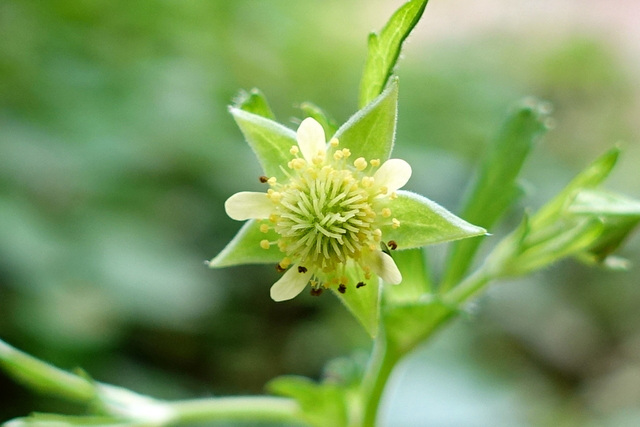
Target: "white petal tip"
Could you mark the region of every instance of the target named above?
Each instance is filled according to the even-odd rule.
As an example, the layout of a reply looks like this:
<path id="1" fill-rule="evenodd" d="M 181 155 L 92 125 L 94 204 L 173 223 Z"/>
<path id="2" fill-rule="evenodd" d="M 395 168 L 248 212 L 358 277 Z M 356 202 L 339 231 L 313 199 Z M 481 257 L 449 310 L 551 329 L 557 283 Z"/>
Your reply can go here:
<path id="1" fill-rule="evenodd" d="M 374 178 L 376 185 L 387 188 L 389 192 L 393 192 L 403 187 L 408 181 L 412 174 L 412 168 L 407 161 L 400 159 L 389 159 L 381 165 L 374 175 Z"/>
<path id="2" fill-rule="evenodd" d="M 308 283 L 313 272 L 308 271 L 300 272 L 298 265 L 294 265 L 270 288 L 270 295 L 273 300 L 277 302 L 280 302 L 292 299 L 301 293 Z"/>
<path id="3" fill-rule="evenodd" d="M 225 202 L 225 210 L 228 216 L 235 220 L 241 221 L 249 219 L 265 219 L 269 217 L 274 206 L 265 193 L 253 192 L 239 192 L 228 198 Z"/>

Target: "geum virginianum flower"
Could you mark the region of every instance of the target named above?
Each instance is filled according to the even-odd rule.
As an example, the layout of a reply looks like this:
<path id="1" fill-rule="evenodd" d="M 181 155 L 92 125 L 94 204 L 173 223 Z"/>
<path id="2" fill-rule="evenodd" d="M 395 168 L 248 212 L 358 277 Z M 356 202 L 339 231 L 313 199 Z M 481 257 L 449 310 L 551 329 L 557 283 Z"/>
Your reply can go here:
<path id="1" fill-rule="evenodd" d="M 233 220 L 250 220 L 227 247 L 209 263 L 212 268 L 254 262 L 274 262 L 282 275 L 271 288 L 271 296 L 276 302 L 292 299 L 310 285 L 312 295 L 319 295 L 324 289 L 331 288 L 341 293 L 354 292 L 369 284 L 378 286 L 378 278 L 389 284 L 401 284 L 402 274 L 391 255 L 391 250 L 412 248 L 434 243 L 485 234 L 485 230 L 467 223 L 426 198 L 399 189 L 408 182 L 412 171 L 409 163 L 400 159 L 388 159 L 395 131 L 395 98 L 389 101 L 397 93 L 386 91 L 378 100 L 378 109 L 385 101 L 394 108 L 386 118 L 387 128 L 376 121 L 376 133 L 358 128 L 372 125 L 366 120 L 376 108 L 376 102 L 356 115 L 327 142 L 323 128 L 313 117 L 303 120 L 295 134 L 277 123 L 239 109 L 232 109 L 232 113 L 263 164 L 266 173 L 259 180 L 269 187 L 266 192 L 238 192 L 225 201 L 225 211 Z M 358 134 L 380 135 L 367 142 L 367 150 L 342 143 L 341 133 L 348 141 Z M 377 157 L 365 157 L 367 153 L 376 153 Z M 285 151 L 282 145 L 290 142 Z"/>

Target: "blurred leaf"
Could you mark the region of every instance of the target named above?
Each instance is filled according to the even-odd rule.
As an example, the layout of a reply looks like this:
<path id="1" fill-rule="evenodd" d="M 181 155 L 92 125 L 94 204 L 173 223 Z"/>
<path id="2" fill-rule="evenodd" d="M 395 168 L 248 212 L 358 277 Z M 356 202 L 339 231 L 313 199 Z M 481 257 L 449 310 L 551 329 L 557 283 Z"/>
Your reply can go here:
<path id="1" fill-rule="evenodd" d="M 432 287 L 425 259 L 424 248 L 414 248 L 416 249 L 403 250 L 390 252 L 402 275 L 402 282 L 396 286 L 386 286 L 383 291 L 385 305 L 406 302 L 414 302 L 426 294 L 431 293 Z"/>
<path id="2" fill-rule="evenodd" d="M 555 221 L 558 217 L 562 216 L 568 207 L 573 201 L 578 192 L 587 189 L 595 188 L 603 182 L 612 170 L 616 163 L 620 153 L 619 147 L 614 147 L 601 156 L 576 176 L 563 190 L 544 206 L 532 217 L 530 222 L 532 228 L 540 228 L 544 225 Z"/>
<path id="3" fill-rule="evenodd" d="M 340 145 L 350 149 L 353 158 L 363 157 L 368 160 L 379 159 L 383 162 L 388 159 L 394 143 L 397 115 L 398 89 L 398 81 L 396 77 L 391 82 L 388 88 L 374 100 L 356 113 L 345 123 L 340 127 L 334 136 L 339 139 Z"/>
<path id="4" fill-rule="evenodd" d="M 300 105 L 300 109 L 309 117 L 313 118 L 321 124 L 323 128 L 326 135 L 334 135 L 338 128 L 337 122 L 318 106 L 310 102 L 305 102 Z"/>
<path id="5" fill-rule="evenodd" d="M 601 219 L 604 225 L 604 229 L 600 236 L 579 258 L 590 263 L 597 263 L 610 268 L 619 269 L 627 266 L 622 260 L 616 256 L 609 260 L 611 255 L 635 229 L 640 222 L 640 202 L 618 194 L 604 191 L 592 190 L 584 190 L 579 193 L 567 210 L 577 215 L 592 215 Z"/>
<path id="6" fill-rule="evenodd" d="M 100 416 L 74 416 L 53 414 L 35 413 L 27 417 L 17 418 L 2 424 L 2 427 L 50 427 L 85 426 L 120 427 L 152 427 L 151 424 L 143 422 L 130 422 L 117 419 L 112 417 Z"/>
<path id="7" fill-rule="evenodd" d="M 391 76 L 400 54 L 401 48 L 403 43 L 420 19 L 427 4 L 428 0 L 413 0 L 400 7 L 392 16 L 380 33 L 370 33 L 368 40 L 368 53 L 360 87 L 359 107 L 362 108 L 380 94 Z"/>
<path id="8" fill-rule="evenodd" d="M 271 263 L 275 264 L 282 260 L 283 256 L 277 246 L 273 245 L 268 249 L 263 249 L 260 245 L 261 240 L 266 239 L 270 241 L 278 240 L 278 236 L 272 228 L 267 234 L 260 231 L 260 222 L 255 220 L 248 220 L 234 237 L 221 252 L 208 263 L 209 266 L 214 268 L 245 264 L 266 264 Z"/>
<path id="9" fill-rule="evenodd" d="M 429 300 L 425 301 L 417 301 L 404 303 L 386 307 L 383 311 L 383 320 L 389 346 L 401 354 L 405 354 L 421 342 L 428 336 L 435 331 L 436 328 L 457 312 L 456 308 L 436 300 Z"/>
<path id="10" fill-rule="evenodd" d="M 266 175 L 270 177 L 273 176 L 280 180 L 286 179 L 286 176 L 281 169 L 291 158 L 290 150 L 293 145 L 297 145 L 296 134 L 294 131 L 276 122 L 258 115 L 231 106 L 229 109 L 244 136 L 256 155 Z"/>
<path id="11" fill-rule="evenodd" d="M 474 186 L 460 215 L 473 224 L 490 229 L 521 193 L 516 180 L 523 164 L 535 142 L 546 129 L 545 123 L 549 106 L 536 100 L 527 99 L 519 104 L 506 120 L 497 136 L 489 148 Z M 466 273 L 480 244 L 484 239 L 467 239 L 453 243 L 442 285 L 445 290 L 455 285 Z"/>
<path id="12" fill-rule="evenodd" d="M 0 367 L 17 381 L 39 392 L 62 397 L 73 401 L 88 402 L 96 396 L 93 384 L 85 378 L 69 373 L 37 359 L 12 347 L 0 339 Z"/>
<path id="13" fill-rule="evenodd" d="M 343 293 L 332 287 L 333 292 L 356 318 L 371 337 L 375 337 L 378 331 L 379 317 L 379 306 L 381 286 L 378 277 L 374 274 L 365 282 L 365 286 L 357 287 L 357 285 L 361 279 L 356 273 L 356 269 L 353 265 L 352 268 L 347 267 L 346 272 L 350 284 Z"/>
<path id="14" fill-rule="evenodd" d="M 253 114 L 272 120 L 275 120 L 275 116 L 270 107 L 264 94 L 258 88 L 252 88 L 249 92 L 241 91 L 234 100 L 233 105 L 234 107 Z"/>
<path id="15" fill-rule="evenodd" d="M 392 209 L 392 215 L 400 220 L 400 226 L 394 229 L 391 224 L 385 225 L 381 228 L 384 236 L 395 241 L 398 245 L 398 249 L 402 250 L 482 235 L 486 233 L 484 229 L 473 225 L 461 219 L 434 202 L 422 196 L 410 192 L 399 190 L 397 199 L 393 200 Z"/>
<path id="16" fill-rule="evenodd" d="M 298 402 L 303 413 L 303 417 L 311 426 L 318 427 L 339 427 L 347 425 L 347 408 L 345 402 L 345 398 L 344 391 L 335 385 L 329 384 L 318 384 L 307 378 L 296 376 L 282 376 L 274 379 L 267 384 L 267 389 L 272 393 L 293 398 Z"/>

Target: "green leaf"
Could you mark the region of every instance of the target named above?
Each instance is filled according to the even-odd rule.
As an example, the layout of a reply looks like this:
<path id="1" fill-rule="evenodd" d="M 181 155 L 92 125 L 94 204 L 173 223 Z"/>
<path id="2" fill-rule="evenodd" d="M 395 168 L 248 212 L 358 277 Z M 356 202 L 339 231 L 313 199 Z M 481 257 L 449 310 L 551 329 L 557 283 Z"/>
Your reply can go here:
<path id="1" fill-rule="evenodd" d="M 363 107 L 380 94 L 392 74 L 400 54 L 402 44 L 419 21 L 427 4 L 428 0 L 413 0 L 400 7 L 392 16 L 380 33 L 370 33 L 368 41 L 368 54 L 360 86 L 359 108 Z"/>
<path id="2" fill-rule="evenodd" d="M 375 337 L 378 331 L 379 321 L 380 291 L 381 286 L 378 277 L 372 273 L 371 278 L 365 281 L 366 285 L 359 288 L 355 286 L 361 279 L 357 272 L 358 271 L 354 265 L 350 263 L 345 270 L 350 284 L 344 293 L 339 292 L 336 288 L 331 288 L 334 293 L 355 317 L 371 337 Z"/>
<path id="3" fill-rule="evenodd" d="M 397 78 L 392 80 L 388 88 L 373 101 L 364 108 L 355 113 L 347 122 L 340 127 L 334 136 L 339 139 L 341 146 L 349 148 L 353 159 L 363 156 L 366 160 L 377 159 L 383 161 L 387 160 L 391 152 L 395 136 L 398 95 Z"/>
<path id="4" fill-rule="evenodd" d="M 462 212 L 464 218 L 476 225 L 490 229 L 521 193 L 517 179 L 523 164 L 535 142 L 547 129 L 546 125 L 548 106 L 544 103 L 530 99 L 521 102 L 508 117 L 497 136 L 489 148 L 476 181 L 467 199 L 466 205 Z M 483 239 L 466 239 L 452 244 L 441 289 L 449 289 L 454 285 L 466 274 L 475 254 Z"/>
<path id="5" fill-rule="evenodd" d="M 95 398 L 96 394 L 93 383 L 83 377 L 64 371 L 20 351 L 0 340 L 0 367 L 17 381 L 39 392 L 57 396 L 79 402 L 88 402 Z"/>
<path id="6" fill-rule="evenodd" d="M 616 163 L 620 153 L 619 147 L 615 147 L 608 151 L 597 159 L 580 173 L 555 197 L 536 213 L 531 219 L 531 224 L 532 228 L 541 228 L 544 224 L 548 224 L 553 222 L 563 215 L 579 191 L 594 188 L 601 184 L 611 172 Z"/>
<path id="7" fill-rule="evenodd" d="M 260 231 L 260 221 L 252 220 L 248 220 L 235 236 L 219 254 L 208 263 L 209 267 L 216 268 L 244 264 L 260 264 L 271 263 L 275 264 L 282 260 L 284 256 L 277 247 L 276 245 L 271 245 L 269 249 L 263 249 L 259 244 L 261 240 L 266 239 L 270 241 L 276 241 L 279 236 L 271 229 L 267 234 Z"/>
<path id="8" fill-rule="evenodd" d="M 149 427 L 149 424 L 144 422 L 134 422 L 126 421 L 112 417 L 102 416 L 74 416 L 53 414 L 35 413 L 27 417 L 23 417 L 14 419 L 2 424 L 3 427 L 50 427 L 85 426 L 118 427 L 141 427 L 145 426 Z"/>
<path id="9" fill-rule="evenodd" d="M 303 413 L 303 417 L 311 426 L 318 427 L 339 427 L 347 425 L 347 408 L 346 408 L 344 391 L 340 388 L 332 384 L 318 384 L 307 378 L 298 376 L 283 376 L 274 379 L 267 384 L 267 389 L 272 393 L 293 398 L 298 402 Z"/>
<path id="10" fill-rule="evenodd" d="M 394 240 L 401 250 L 487 234 L 484 229 L 473 225 L 461 219 L 434 202 L 422 196 L 409 192 L 401 190 L 397 192 L 398 198 L 392 201 L 390 205 L 392 216 L 400 221 L 400 226 L 394 229 L 390 223 L 381 227 L 384 238 Z"/>
<path id="11" fill-rule="evenodd" d="M 311 117 L 321 124 L 324 130 L 325 135 L 329 136 L 335 134 L 338 128 L 337 122 L 332 118 L 324 111 L 321 108 L 310 102 L 305 102 L 300 105 L 300 109 L 309 117 Z"/>
<path id="12" fill-rule="evenodd" d="M 432 292 L 432 286 L 426 264 L 424 248 L 416 248 L 407 250 L 395 251 L 390 252 L 402 275 L 402 283 L 396 286 L 385 286 L 383 290 L 384 300 L 385 305 L 391 305 L 399 303 L 414 302 L 420 298 Z"/>
<path id="13" fill-rule="evenodd" d="M 457 313 L 457 308 L 453 306 L 445 304 L 437 300 L 426 300 L 390 306 L 384 309 L 383 314 L 383 318 L 389 346 L 397 351 L 401 354 L 405 354 L 420 343 L 446 321 Z"/>
<path id="14" fill-rule="evenodd" d="M 270 107 L 264 94 L 258 88 L 253 88 L 250 92 L 242 91 L 235 97 L 233 105 L 234 107 L 242 110 L 268 119 L 275 120 L 275 116 Z"/>
<path id="15" fill-rule="evenodd" d="M 285 166 L 292 157 L 289 151 L 293 145 L 297 145 L 296 134 L 294 131 L 272 120 L 263 117 L 231 106 L 229 109 L 245 138 L 255 153 L 263 169 L 266 176 L 274 176 L 281 181 L 287 178 L 280 167 Z"/>
<path id="16" fill-rule="evenodd" d="M 568 209 L 569 212 L 578 215 L 596 216 L 604 222 L 604 228 L 599 238 L 578 258 L 591 264 L 596 263 L 611 268 L 619 269 L 625 267 L 627 263 L 621 263 L 621 258 L 611 257 L 612 252 L 619 248 L 626 238 L 633 232 L 640 222 L 640 202 L 618 194 L 604 191 L 592 190 L 584 190 L 577 195 Z"/>

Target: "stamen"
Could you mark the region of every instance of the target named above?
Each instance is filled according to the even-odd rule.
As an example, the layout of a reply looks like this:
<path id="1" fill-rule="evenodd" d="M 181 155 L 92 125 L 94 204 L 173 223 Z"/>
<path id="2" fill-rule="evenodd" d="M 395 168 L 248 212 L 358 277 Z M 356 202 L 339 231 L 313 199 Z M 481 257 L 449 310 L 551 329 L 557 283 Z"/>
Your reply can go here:
<path id="1" fill-rule="evenodd" d="M 363 171 L 367 166 L 367 162 L 364 157 L 359 157 L 354 161 L 354 165 L 358 171 Z"/>
<path id="2" fill-rule="evenodd" d="M 299 147 L 296 145 L 294 145 L 290 148 L 289 153 L 295 156 L 296 155 L 299 153 Z"/>
<path id="3" fill-rule="evenodd" d="M 270 243 L 269 241 L 265 239 L 266 240 L 261 240 L 260 244 L 261 248 L 266 250 L 270 248 Z"/>
<path id="4" fill-rule="evenodd" d="M 391 210 L 388 208 L 383 208 L 381 212 L 382 216 L 386 218 L 390 217 L 391 215 Z"/>
<path id="5" fill-rule="evenodd" d="M 397 218 L 393 218 L 392 221 L 392 228 L 396 229 L 400 226 L 400 222 Z"/>
<path id="6" fill-rule="evenodd" d="M 340 284 L 338 288 L 338 291 L 343 294 L 346 292 L 346 285 L 342 284 Z"/>
<path id="7" fill-rule="evenodd" d="M 261 224 L 260 226 L 260 230 L 262 233 L 266 233 L 268 232 L 270 228 L 268 224 Z"/>
<path id="8" fill-rule="evenodd" d="M 265 176 L 261 176 L 260 175 L 259 180 L 262 183 L 266 183 L 268 182 L 268 178 Z"/>
<path id="9" fill-rule="evenodd" d="M 372 159 L 370 162 L 371 166 L 376 167 L 380 166 L 380 159 Z"/>

